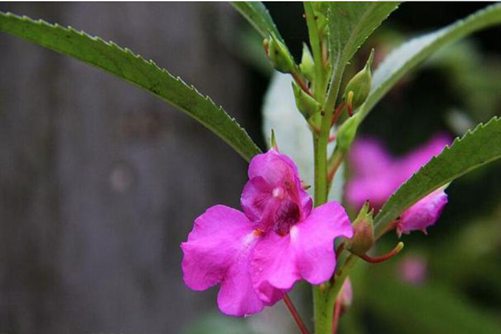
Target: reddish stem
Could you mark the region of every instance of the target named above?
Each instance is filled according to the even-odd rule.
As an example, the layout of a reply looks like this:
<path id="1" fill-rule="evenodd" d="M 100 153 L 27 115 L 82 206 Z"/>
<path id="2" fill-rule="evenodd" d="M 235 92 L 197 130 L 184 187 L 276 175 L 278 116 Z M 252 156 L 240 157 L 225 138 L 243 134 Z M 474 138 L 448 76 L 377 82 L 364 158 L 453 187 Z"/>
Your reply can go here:
<path id="1" fill-rule="evenodd" d="M 379 256 L 373 257 L 366 255 L 357 255 L 361 258 L 367 262 L 372 263 L 380 263 L 385 261 L 391 258 L 399 253 L 403 248 L 403 242 L 399 242 L 391 251 L 386 254 Z"/>
<path id="2" fill-rule="evenodd" d="M 342 102 L 335 110 L 333 114 L 333 117 L 331 122 L 331 126 L 335 124 L 336 124 L 340 117 L 346 105 L 345 102 Z"/>
<path id="3" fill-rule="evenodd" d="M 331 333 L 335 334 L 337 333 L 338 325 L 339 325 L 339 321 L 341 314 L 341 304 L 339 300 L 335 302 L 335 305 L 333 319 L 333 323 L 332 328 L 333 332 Z"/>
<path id="4" fill-rule="evenodd" d="M 294 72 L 291 73 L 291 74 L 296 83 L 300 86 L 302 90 L 312 97 L 313 97 L 313 95 L 306 83 L 303 79 L 298 73 Z"/>
<path id="5" fill-rule="evenodd" d="M 340 255 L 344 249 L 345 247 L 345 246 L 344 242 L 343 242 L 339 244 L 335 251 L 336 257 L 336 261 L 339 260 Z"/>
<path id="6" fill-rule="evenodd" d="M 309 334 L 309 332 L 307 328 L 301 318 L 299 314 L 292 301 L 287 294 L 285 294 L 283 300 L 292 316 L 301 333 L 304 334 Z"/>

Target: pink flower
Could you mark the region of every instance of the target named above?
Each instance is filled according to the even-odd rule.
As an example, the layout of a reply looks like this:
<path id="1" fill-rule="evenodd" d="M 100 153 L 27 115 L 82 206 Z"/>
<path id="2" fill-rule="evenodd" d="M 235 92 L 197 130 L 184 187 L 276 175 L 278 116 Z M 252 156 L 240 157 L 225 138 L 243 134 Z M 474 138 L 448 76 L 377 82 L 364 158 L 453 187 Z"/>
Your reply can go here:
<path id="1" fill-rule="evenodd" d="M 443 209 L 448 202 L 447 195 L 442 188 L 423 198 L 405 211 L 397 222 L 396 229 L 398 236 L 402 234 L 408 234 L 412 231 L 419 230 L 426 234 L 426 228 L 436 222 L 440 216 Z"/>
<path id="2" fill-rule="evenodd" d="M 419 256 L 413 255 L 415 256 L 410 255 L 405 258 L 399 263 L 398 268 L 398 275 L 401 280 L 405 282 L 409 283 L 413 285 L 421 285 L 426 281 L 428 273 L 427 272 L 427 260 Z"/>
<path id="3" fill-rule="evenodd" d="M 274 150 L 253 157 L 249 167 L 249 180 L 244 188 L 241 199 L 243 212 L 221 205 L 217 205 L 209 209 L 195 220 L 195 225 L 186 242 L 181 245 L 184 255 L 182 265 L 186 285 L 194 290 L 204 290 L 219 283 L 218 306 L 223 313 L 235 316 L 242 316 L 256 313 L 262 310 L 264 306 L 272 305 L 282 298 L 285 293 L 291 289 L 296 281 L 304 279 L 313 284 L 323 283 L 331 277 L 335 268 L 334 239 L 341 236 L 350 238 L 353 233 L 349 220 L 344 209 L 337 202 L 330 202 L 313 209 L 311 197 L 302 189 L 297 169 L 292 160 Z"/>
<path id="4" fill-rule="evenodd" d="M 337 300 L 341 305 L 341 312 L 343 313 L 347 311 L 351 305 L 352 303 L 353 297 L 353 293 L 351 281 L 349 277 L 347 277 L 344 282 L 338 295 Z"/>
<path id="5" fill-rule="evenodd" d="M 361 139 L 355 142 L 349 156 L 349 161 L 353 171 L 352 179 L 346 184 L 346 198 L 349 204 L 359 209 L 367 200 L 373 208 L 379 209 L 398 188 L 434 156 L 439 154 L 450 141 L 449 136 L 440 135 L 433 138 L 423 146 L 400 158 L 396 158 L 389 154 L 381 143 L 375 139 Z M 422 199 L 404 212 L 397 225 L 397 231 L 399 235 L 416 230 L 425 231 L 427 227 L 435 223 L 447 201 L 447 196 L 442 189 L 434 192 Z"/>

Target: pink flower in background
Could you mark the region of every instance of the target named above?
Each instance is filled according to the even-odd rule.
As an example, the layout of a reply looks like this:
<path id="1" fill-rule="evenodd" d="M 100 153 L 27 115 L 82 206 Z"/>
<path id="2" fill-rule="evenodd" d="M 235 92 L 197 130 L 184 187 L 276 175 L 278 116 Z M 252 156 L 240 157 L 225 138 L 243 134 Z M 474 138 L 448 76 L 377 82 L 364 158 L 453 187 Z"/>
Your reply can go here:
<path id="1" fill-rule="evenodd" d="M 341 312 L 343 313 L 347 311 L 351 305 L 352 304 L 353 296 L 353 291 L 351 281 L 349 277 L 347 277 L 344 282 L 342 286 L 339 294 L 337 298 L 337 303 L 338 301 L 341 305 Z"/>
<path id="2" fill-rule="evenodd" d="M 420 256 L 410 255 L 401 260 L 398 266 L 398 275 L 401 280 L 405 282 L 409 283 L 413 285 L 419 285 L 423 284 L 426 280 L 428 274 L 427 263 L 426 259 L 425 259 Z"/>
<path id="3" fill-rule="evenodd" d="M 341 236 L 350 238 L 354 232 L 344 209 L 337 202 L 330 202 L 313 209 L 311 197 L 302 189 L 296 165 L 288 157 L 273 150 L 253 158 L 249 167 L 249 180 L 244 188 L 241 199 L 243 212 L 221 205 L 213 206 L 195 220 L 195 225 L 186 242 L 181 245 L 184 255 L 182 265 L 186 285 L 194 290 L 204 290 L 219 283 L 218 303 L 220 310 L 227 315 L 242 316 L 257 313 L 265 306 L 275 304 L 299 279 L 304 279 L 313 284 L 323 283 L 331 277 L 335 268 L 334 239 Z"/>
<path id="4" fill-rule="evenodd" d="M 439 154 L 450 141 L 450 137 L 443 135 L 438 135 L 419 148 L 402 157 L 396 158 L 391 155 L 377 139 L 360 139 L 355 142 L 349 156 L 349 160 L 353 173 L 351 180 L 346 184 L 346 198 L 349 204 L 358 209 L 367 201 L 378 211 L 384 203 L 397 189 L 434 156 Z M 435 223 L 447 201 L 447 196 L 442 189 L 434 192 L 422 199 L 404 212 L 396 227 L 399 235 L 416 230 L 425 231 L 427 227 Z"/>

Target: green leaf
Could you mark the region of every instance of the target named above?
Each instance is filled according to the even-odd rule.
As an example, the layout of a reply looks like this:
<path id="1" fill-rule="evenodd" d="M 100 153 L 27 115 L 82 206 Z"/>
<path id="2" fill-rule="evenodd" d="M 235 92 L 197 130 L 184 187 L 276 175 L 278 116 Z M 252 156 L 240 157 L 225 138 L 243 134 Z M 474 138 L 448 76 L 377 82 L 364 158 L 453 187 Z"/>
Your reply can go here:
<path id="1" fill-rule="evenodd" d="M 338 92 L 342 74 L 346 65 L 351 59 L 359 48 L 372 33 L 398 6 L 399 2 L 359 2 L 355 3 L 347 2 L 336 2 L 332 3 L 328 3 L 327 13 L 329 38 L 329 53 L 331 58 L 332 70 L 331 81 L 326 106 L 330 107 L 334 105 Z"/>
<path id="2" fill-rule="evenodd" d="M 406 74 L 413 70 L 420 64 L 430 56 L 443 47 L 461 39 L 479 30 L 501 23 L 501 4 L 494 4 L 474 13 L 466 18 L 443 28 L 437 31 L 420 36 L 405 43 L 390 54 L 381 64 L 374 73 L 371 92 L 365 103 L 359 108 L 360 117 L 365 118 L 370 111 L 379 100 Z"/>
<path id="3" fill-rule="evenodd" d="M 285 43 L 278 30 L 273 20 L 268 11 L 262 2 L 232 2 L 232 6 L 240 12 L 248 21 L 259 33 L 263 38 L 267 38 L 271 35 L 277 38 L 285 45 Z"/>
<path id="4" fill-rule="evenodd" d="M 385 204 L 375 219 L 375 232 L 377 237 L 380 237 L 388 224 L 399 216 L 402 212 L 420 199 L 437 189 L 449 183 L 459 177 L 481 166 L 497 159 L 501 158 L 501 118 L 494 117 L 487 123 L 478 125 L 474 130 L 467 133 L 461 138 L 457 138 L 450 147 L 446 148 L 441 154 L 434 158 L 424 166 L 396 191 Z"/>
<path id="5" fill-rule="evenodd" d="M 202 95 L 193 87 L 186 84 L 178 77 L 174 77 L 164 69 L 159 68 L 152 60 L 148 61 L 129 50 L 120 47 L 112 42 L 106 42 L 97 37 L 92 37 L 82 32 L 77 31 L 70 27 L 66 28 L 58 25 L 49 24 L 41 20 L 35 21 L 27 17 L 21 17 L 8 13 L 0 13 L 0 31 L 8 33 L 61 53 L 75 58 L 104 70 L 139 86 L 183 111 L 219 136 L 238 152 L 241 156 L 248 160 L 260 151 L 245 131 L 221 107 L 216 105 L 210 98 Z"/>

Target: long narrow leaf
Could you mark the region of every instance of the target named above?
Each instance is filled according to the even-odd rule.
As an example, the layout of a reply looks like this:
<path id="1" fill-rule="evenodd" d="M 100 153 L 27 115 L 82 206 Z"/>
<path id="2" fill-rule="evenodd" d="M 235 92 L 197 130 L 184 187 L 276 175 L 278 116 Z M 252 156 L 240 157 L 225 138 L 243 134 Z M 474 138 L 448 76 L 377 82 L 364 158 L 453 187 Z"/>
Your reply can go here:
<path id="1" fill-rule="evenodd" d="M 497 24 L 501 24 L 501 4 L 494 4 L 476 12 L 464 19 L 443 28 L 437 31 L 420 36 L 405 43 L 390 54 L 381 64 L 374 73 L 371 92 L 366 101 L 360 108 L 359 112 L 362 120 L 366 116 L 374 106 L 403 76 L 413 70 L 426 59 L 440 49 L 450 44 L 468 36 L 475 32 Z"/>
<path id="2" fill-rule="evenodd" d="M 92 37 L 82 32 L 56 25 L 49 24 L 41 20 L 35 21 L 27 17 L 21 17 L 8 13 L 0 13 L 0 31 L 22 38 L 34 43 L 80 60 L 113 74 L 118 77 L 135 84 L 173 105 L 183 111 L 219 136 L 238 152 L 241 156 L 248 160 L 254 155 L 259 153 L 259 149 L 244 130 L 221 107 L 216 105 L 210 98 L 202 95 L 193 87 L 186 84 L 178 77 L 174 77 L 164 69 L 159 68 L 152 60 L 148 61 L 129 50 L 120 47 L 112 42 L 106 42 L 97 37 Z"/>
<path id="3" fill-rule="evenodd" d="M 284 42 L 273 20 L 268 11 L 262 2 L 232 2 L 233 7 L 239 11 L 248 21 L 260 34 L 263 38 L 267 38 L 272 35 L 278 38 L 283 42 Z"/>

